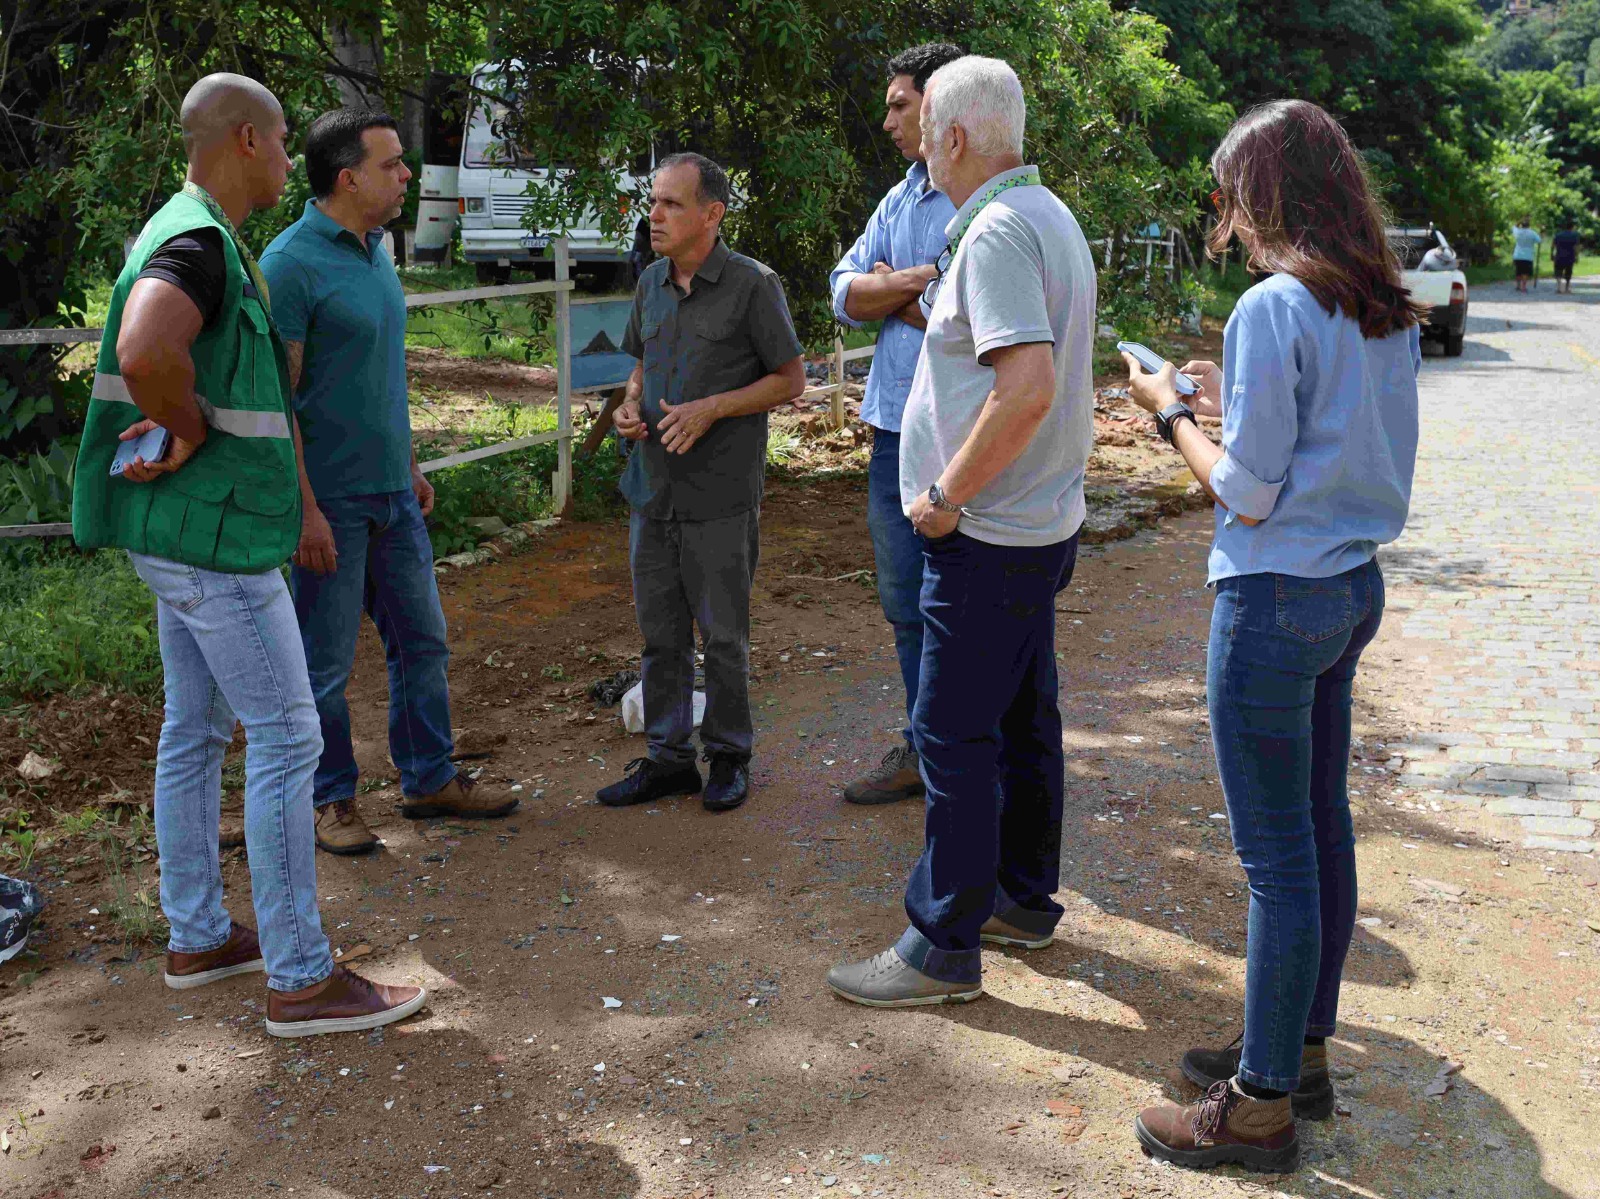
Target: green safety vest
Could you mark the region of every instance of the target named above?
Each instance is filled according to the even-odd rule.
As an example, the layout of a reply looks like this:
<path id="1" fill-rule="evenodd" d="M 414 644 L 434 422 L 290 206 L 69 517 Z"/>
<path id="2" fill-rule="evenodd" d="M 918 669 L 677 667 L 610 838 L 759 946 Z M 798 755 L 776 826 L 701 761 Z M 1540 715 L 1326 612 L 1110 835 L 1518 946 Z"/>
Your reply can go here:
<path id="1" fill-rule="evenodd" d="M 81 548 L 114 546 L 211 570 L 234 573 L 260 573 L 280 566 L 294 553 L 302 527 L 286 357 L 268 308 L 230 228 L 200 196 L 179 192 L 145 226 L 114 287 L 100 347 L 89 410 L 77 460 L 73 500 L 73 534 Z M 196 398 L 209 427 L 208 439 L 185 465 L 146 484 L 108 475 L 121 432 L 142 419 L 121 376 L 116 349 L 124 305 L 136 278 L 155 251 L 170 238 L 206 226 L 221 231 L 228 279 L 216 320 L 192 343 Z"/>

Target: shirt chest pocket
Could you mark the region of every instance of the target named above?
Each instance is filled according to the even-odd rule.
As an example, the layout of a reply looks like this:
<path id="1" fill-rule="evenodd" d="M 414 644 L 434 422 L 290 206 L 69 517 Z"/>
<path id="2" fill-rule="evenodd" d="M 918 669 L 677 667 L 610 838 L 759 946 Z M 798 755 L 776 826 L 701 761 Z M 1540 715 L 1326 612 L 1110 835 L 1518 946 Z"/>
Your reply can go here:
<path id="1" fill-rule="evenodd" d="M 643 349 L 642 362 L 646 372 L 653 372 L 665 367 L 663 348 L 666 339 L 662 335 L 662 322 L 645 322 L 641 328 L 640 336 Z"/>
<path id="2" fill-rule="evenodd" d="M 733 339 L 738 331 L 739 323 L 736 317 L 704 315 L 696 318 L 690 327 L 691 336 L 701 343 L 723 348 Z"/>

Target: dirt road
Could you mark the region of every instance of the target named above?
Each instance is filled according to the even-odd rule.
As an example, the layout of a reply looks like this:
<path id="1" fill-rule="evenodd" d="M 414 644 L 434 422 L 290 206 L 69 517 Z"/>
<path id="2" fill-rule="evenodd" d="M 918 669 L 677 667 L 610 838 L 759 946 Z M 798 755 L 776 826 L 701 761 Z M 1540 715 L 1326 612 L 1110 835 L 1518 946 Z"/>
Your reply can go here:
<path id="1" fill-rule="evenodd" d="M 859 479 L 775 488 L 766 507 L 754 650 L 760 734 L 753 801 L 735 814 L 712 817 L 690 802 L 617 812 L 589 801 L 643 746 L 580 692 L 636 653 L 620 525 L 567 527 L 529 553 L 444 583 L 457 654 L 452 673 L 458 727 L 505 740 L 484 769 L 523 786 L 524 808 L 503 825 L 469 827 L 401 821 L 392 785 L 361 796 L 386 845 L 370 860 L 319 859 L 325 926 L 340 946 L 371 946 L 360 966 L 382 980 L 424 982 L 434 996 L 422 1018 L 368 1037 L 276 1042 L 264 1036 L 262 985 L 240 980 L 181 995 L 161 987 L 158 953 L 94 941 L 99 883 L 66 872 L 53 886 L 38 980 L 0 990 L 0 1120 L 12 1147 L 0 1161 L 4 1195 L 607 1196 L 647 1199 L 752 1196 L 1268 1196 L 1417 1199 L 1599 1196 L 1600 910 L 1592 858 L 1524 852 L 1517 831 L 1398 783 L 1394 745 L 1440 728 L 1404 620 L 1391 620 L 1360 688 L 1355 794 L 1363 899 L 1334 1059 L 1345 1110 L 1329 1124 L 1305 1126 L 1307 1165 L 1294 1177 L 1183 1173 L 1142 1158 L 1128 1130 L 1133 1112 L 1156 1095 L 1187 1095 L 1172 1068 L 1185 1047 L 1229 1041 L 1239 1029 L 1245 901 L 1212 769 L 1203 693 L 1208 513 L 1193 513 L 1085 555 L 1059 606 L 1069 779 L 1062 899 L 1069 913 L 1054 947 L 1037 953 L 985 953 L 986 999 L 958 1008 L 876 1013 L 833 1000 L 821 982 L 830 964 L 886 945 L 904 926 L 900 887 L 921 841 L 919 808 L 849 809 L 837 789 L 889 745 L 900 716 L 891 638 L 857 572 L 871 566 Z M 365 641 L 352 701 L 367 778 L 394 780 L 382 748 L 382 660 Z M 1397 579 L 1396 608 L 1422 602 L 1441 583 Z M 235 912 L 248 914 L 244 860 L 226 866 Z"/>

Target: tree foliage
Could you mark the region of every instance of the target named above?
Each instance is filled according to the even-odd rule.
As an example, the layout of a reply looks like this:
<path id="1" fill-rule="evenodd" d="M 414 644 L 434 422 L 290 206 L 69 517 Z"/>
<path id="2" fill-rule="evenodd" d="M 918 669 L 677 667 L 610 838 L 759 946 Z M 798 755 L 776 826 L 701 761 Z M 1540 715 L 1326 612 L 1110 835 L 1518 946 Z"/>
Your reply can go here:
<path id="1" fill-rule="evenodd" d="M 731 169 L 740 198 L 726 228 L 732 244 L 771 265 L 788 282 L 791 304 L 807 333 L 819 334 L 829 322 L 821 284 L 841 242 L 848 242 L 882 193 L 906 169 L 880 132 L 886 63 L 896 51 L 919 41 L 945 40 L 1013 63 L 1029 98 L 1028 152 L 1094 237 L 1125 232 L 1154 220 L 1181 221 L 1191 209 L 1194 178 L 1154 154 L 1152 126 L 1205 104 L 1161 56 L 1166 32 L 1148 16 L 1116 12 L 1105 0 L 980 0 L 976 3 L 865 3 L 860 0 L 773 0 L 733 6 L 718 0 L 523 0 L 497 41 L 512 136 L 533 161 L 569 164 L 559 186 L 542 191 L 528 218 L 542 227 L 562 227 L 596 212 L 618 229 L 628 221 L 612 172 L 655 151 L 695 148 Z"/>

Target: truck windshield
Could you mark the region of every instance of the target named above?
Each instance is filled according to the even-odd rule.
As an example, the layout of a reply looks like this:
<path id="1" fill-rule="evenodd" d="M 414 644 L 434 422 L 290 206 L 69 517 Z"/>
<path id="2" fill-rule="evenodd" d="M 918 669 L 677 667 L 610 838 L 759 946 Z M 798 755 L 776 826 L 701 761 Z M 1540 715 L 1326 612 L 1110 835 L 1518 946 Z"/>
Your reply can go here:
<path id="1" fill-rule="evenodd" d="M 530 170 L 535 166 L 504 135 L 504 123 L 510 112 L 503 102 L 480 94 L 475 96 L 470 112 L 464 141 L 462 162 L 464 166 Z M 486 92 L 497 80 L 479 78 L 476 86 Z"/>

